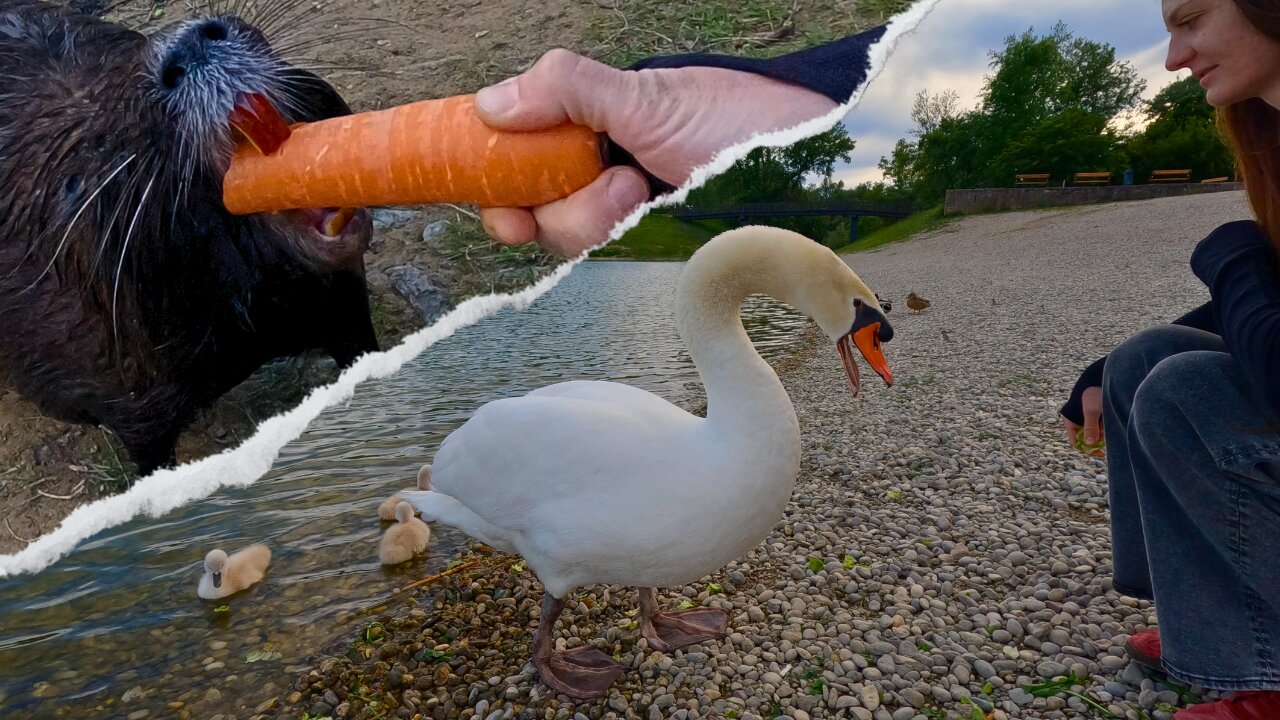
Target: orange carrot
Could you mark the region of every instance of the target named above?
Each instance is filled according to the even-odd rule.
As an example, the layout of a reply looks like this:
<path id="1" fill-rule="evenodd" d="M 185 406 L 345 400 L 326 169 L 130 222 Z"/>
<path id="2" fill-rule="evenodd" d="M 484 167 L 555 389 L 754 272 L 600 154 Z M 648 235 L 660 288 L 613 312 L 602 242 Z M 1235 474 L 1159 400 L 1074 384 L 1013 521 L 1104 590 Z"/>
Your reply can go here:
<path id="1" fill-rule="evenodd" d="M 295 126 L 283 142 L 242 142 L 236 150 L 224 179 L 224 205 L 235 214 L 310 208 L 442 203 L 474 204 L 484 207 L 518 207 L 539 205 L 566 196 L 592 182 L 603 170 L 602 146 L 596 133 L 588 128 L 567 123 L 545 131 L 507 132 L 490 129 L 476 117 L 473 95 L 418 102 L 381 111 L 362 113 Z"/>

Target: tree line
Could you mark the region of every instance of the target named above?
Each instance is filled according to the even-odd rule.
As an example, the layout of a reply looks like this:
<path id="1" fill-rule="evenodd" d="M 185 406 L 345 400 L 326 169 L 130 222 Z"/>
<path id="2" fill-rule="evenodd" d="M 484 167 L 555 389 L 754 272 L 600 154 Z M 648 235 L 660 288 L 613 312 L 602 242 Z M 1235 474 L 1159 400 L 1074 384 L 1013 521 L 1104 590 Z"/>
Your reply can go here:
<path id="1" fill-rule="evenodd" d="M 1191 169 L 1192 180 L 1233 175 L 1232 159 L 1215 126 L 1214 113 L 1197 81 L 1190 76 L 1168 84 L 1147 101 L 1141 99 L 1147 86 L 1128 62 L 1118 61 L 1113 45 L 1076 37 L 1061 22 L 1040 36 L 1033 29 L 1006 38 L 1003 49 L 990 51 L 990 69 L 975 107 L 964 110 L 954 90 L 919 90 L 912 107 L 912 129 L 879 164 L 886 180 L 849 187 L 833 179 L 836 161 L 848 162 L 855 143 L 842 126 L 784 148 L 758 148 L 729 170 L 690 195 L 690 206 L 740 203 L 842 199 L 867 202 L 909 201 L 922 208 L 939 204 L 948 188 L 1011 187 L 1019 173 L 1050 173 L 1052 184 L 1060 184 L 1077 172 L 1111 172 L 1116 183 L 1130 167 L 1136 182 L 1145 183 L 1154 169 Z M 849 234 L 846 218 L 779 218 L 776 222 L 838 247 Z M 863 234 L 887 223 L 879 218 L 863 218 L 858 229 Z"/>

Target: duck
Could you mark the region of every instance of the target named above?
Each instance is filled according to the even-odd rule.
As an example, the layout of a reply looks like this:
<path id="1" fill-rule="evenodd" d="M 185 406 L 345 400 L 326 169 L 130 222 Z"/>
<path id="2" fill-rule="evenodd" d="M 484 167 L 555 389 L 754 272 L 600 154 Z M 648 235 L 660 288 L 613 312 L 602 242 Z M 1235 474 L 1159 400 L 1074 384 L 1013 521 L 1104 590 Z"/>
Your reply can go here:
<path id="1" fill-rule="evenodd" d="M 907 298 L 907 305 L 912 314 L 919 314 L 931 305 L 930 301 L 918 295 L 914 292 L 910 292 Z"/>
<path id="2" fill-rule="evenodd" d="M 204 562 L 205 572 L 198 584 L 197 593 L 200 598 L 208 600 L 220 599 L 241 592 L 263 579 L 271 558 L 270 548 L 263 544 L 253 544 L 229 556 L 221 549 L 211 550 L 206 556 Z"/>
<path id="3" fill-rule="evenodd" d="M 415 517 L 413 506 L 408 502 L 402 500 L 395 508 L 396 523 L 387 529 L 379 545 L 379 561 L 385 565 L 397 565 L 408 561 L 427 548 L 430 538 L 430 527 Z"/>
<path id="4" fill-rule="evenodd" d="M 403 499 L 399 494 L 394 494 L 381 502 L 378 509 L 379 520 L 386 522 L 392 522 L 396 520 L 396 508 Z M 431 464 L 425 464 L 419 470 L 417 476 L 417 488 L 420 490 L 430 490 Z"/>
<path id="5" fill-rule="evenodd" d="M 836 253 L 800 234 L 769 226 L 745 226 L 716 235 L 693 254 L 679 278 L 675 299 L 676 326 L 705 387 L 708 400 L 705 416 L 693 415 L 657 395 L 620 382 L 567 381 L 487 403 L 445 439 L 432 460 L 432 489 L 403 494 L 428 521 L 445 523 L 501 551 L 521 555 L 544 587 L 539 624 L 532 640 L 532 662 L 540 680 L 554 691 L 579 699 L 601 698 L 625 668 L 593 645 L 553 652 L 553 631 L 570 592 L 585 585 L 610 584 L 639 588 L 640 632 L 651 650 L 664 652 L 726 636 L 728 615 L 721 608 L 697 607 L 679 611 L 660 611 L 655 590 L 694 583 L 753 550 L 780 521 L 798 475 L 801 457 L 800 427 L 792 403 L 776 373 L 754 348 L 742 325 L 739 308 L 748 296 L 762 292 L 811 316 L 836 346 L 850 390 L 857 396 L 861 380 L 854 348 L 889 386 L 894 381 L 881 347 L 894 333 L 872 291 Z"/>

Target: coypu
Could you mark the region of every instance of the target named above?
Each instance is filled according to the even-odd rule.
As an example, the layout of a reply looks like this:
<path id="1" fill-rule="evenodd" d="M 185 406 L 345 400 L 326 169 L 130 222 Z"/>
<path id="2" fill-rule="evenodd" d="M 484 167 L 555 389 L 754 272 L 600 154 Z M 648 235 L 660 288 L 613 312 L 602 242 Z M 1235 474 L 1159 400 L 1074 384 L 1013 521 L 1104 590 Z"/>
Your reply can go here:
<path id="1" fill-rule="evenodd" d="M 337 91 L 317 76 L 287 64 L 272 49 L 262 32 L 237 16 L 223 15 L 188 20 L 152 36 L 34 0 L 0 0 L 0 275 L 0 363 L 13 387 L 48 415 L 67 421 L 105 426 L 118 436 L 142 474 L 174 462 L 176 438 L 197 414 L 269 360 L 320 349 L 344 367 L 376 347 L 362 262 L 372 229 L 369 213 L 357 211 L 343 228 L 334 223 L 335 209 L 235 217 L 222 207 L 221 182 L 234 141 L 227 115 L 248 93 L 261 93 L 292 123 L 351 113 Z"/>

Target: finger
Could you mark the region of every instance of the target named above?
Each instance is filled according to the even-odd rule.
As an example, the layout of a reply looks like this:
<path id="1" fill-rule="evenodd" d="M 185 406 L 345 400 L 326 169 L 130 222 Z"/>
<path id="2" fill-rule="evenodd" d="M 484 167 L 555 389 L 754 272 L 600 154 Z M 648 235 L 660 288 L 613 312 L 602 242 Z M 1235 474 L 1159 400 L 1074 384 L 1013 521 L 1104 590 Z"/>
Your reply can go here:
<path id="1" fill-rule="evenodd" d="M 1094 415 L 1090 416 L 1086 415 L 1084 430 L 1084 444 L 1091 445 L 1097 444 L 1101 436 L 1100 419 L 1098 415 Z"/>
<path id="2" fill-rule="evenodd" d="M 477 92 L 476 109 L 481 120 L 492 127 L 511 130 L 529 130 L 549 127 L 568 121 L 587 126 L 601 132 L 608 131 L 610 113 L 631 105 L 629 99 L 635 87 L 634 73 L 619 70 L 562 49 L 554 49 L 543 55 L 529 71 Z"/>
<path id="3" fill-rule="evenodd" d="M 527 244 L 536 240 L 538 227 L 533 213 L 524 208 L 487 208 L 480 211 L 481 222 L 487 234 L 500 243 L 511 245 Z"/>
<path id="4" fill-rule="evenodd" d="M 1076 437 L 1080 427 L 1069 419 L 1063 418 L 1063 423 L 1067 438 L 1067 442 L 1072 445 L 1075 445 Z"/>
<path id="5" fill-rule="evenodd" d="M 609 169 L 589 185 L 568 197 L 534 209 L 538 230 L 538 241 L 547 249 L 565 256 L 573 257 L 592 247 L 605 241 L 613 227 L 649 197 L 649 186 L 643 175 L 633 168 L 621 166 Z"/>

